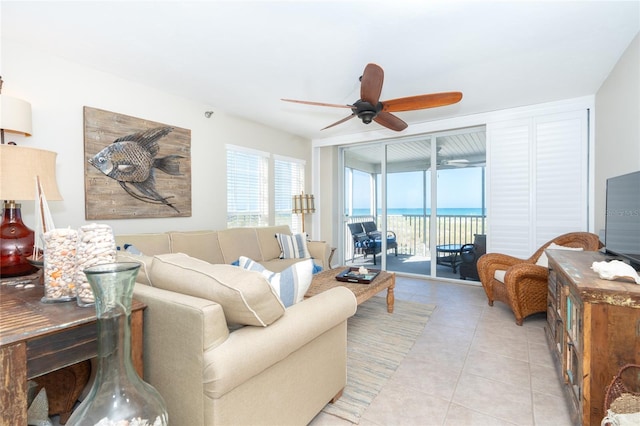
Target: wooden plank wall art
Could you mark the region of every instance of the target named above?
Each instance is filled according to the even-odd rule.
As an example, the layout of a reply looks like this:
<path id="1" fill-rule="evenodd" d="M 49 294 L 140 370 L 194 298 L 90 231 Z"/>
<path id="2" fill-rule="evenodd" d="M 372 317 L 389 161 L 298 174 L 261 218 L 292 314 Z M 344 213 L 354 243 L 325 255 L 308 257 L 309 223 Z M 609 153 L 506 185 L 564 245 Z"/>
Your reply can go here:
<path id="1" fill-rule="evenodd" d="M 191 134 L 190 130 L 89 107 L 84 107 L 85 208 L 86 220 L 176 217 L 191 217 L 191 159 L 190 150 Z"/>

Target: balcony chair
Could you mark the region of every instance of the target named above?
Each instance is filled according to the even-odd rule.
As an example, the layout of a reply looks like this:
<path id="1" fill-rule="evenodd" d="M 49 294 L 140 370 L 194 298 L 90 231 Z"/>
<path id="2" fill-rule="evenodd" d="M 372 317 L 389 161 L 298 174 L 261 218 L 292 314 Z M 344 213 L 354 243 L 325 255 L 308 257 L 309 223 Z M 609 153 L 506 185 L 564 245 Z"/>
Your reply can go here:
<path id="1" fill-rule="evenodd" d="M 369 222 L 355 223 L 348 224 L 350 230 L 354 241 L 354 255 L 359 252 L 363 254 L 365 259 L 368 254 L 373 254 L 373 261 L 374 265 L 377 265 L 376 255 L 381 252 L 382 246 L 382 233 L 378 231 L 374 222 L 370 221 Z M 392 231 L 387 231 L 387 250 L 392 249 L 395 251 L 395 255 L 397 256 L 397 241 L 396 234 Z"/>
<path id="2" fill-rule="evenodd" d="M 493 306 L 494 301 L 498 300 L 510 306 L 514 314 L 517 325 L 522 325 L 524 318 L 536 313 L 547 312 L 548 270 L 547 260 L 544 250 L 553 244 L 567 248 L 582 249 L 588 251 L 597 251 L 601 246 L 598 235 L 586 232 L 574 232 L 561 235 L 543 245 L 529 259 L 520 259 L 505 254 L 493 253 L 488 253 L 480 257 L 477 264 L 480 280 L 487 296 L 489 305 Z"/>
<path id="3" fill-rule="evenodd" d="M 480 257 L 486 253 L 486 235 L 482 234 L 474 234 L 474 242 L 471 244 L 465 244 L 461 247 L 460 254 L 460 258 L 461 262 L 459 268 L 460 278 L 464 280 L 469 279 L 477 281 L 480 280 L 477 268 L 477 262 Z"/>
<path id="4" fill-rule="evenodd" d="M 353 253 L 352 262 L 354 259 L 356 254 L 360 253 L 364 253 L 363 250 L 368 242 L 370 238 L 365 233 L 361 222 L 351 223 L 347 224 L 351 233 L 353 241 Z"/>

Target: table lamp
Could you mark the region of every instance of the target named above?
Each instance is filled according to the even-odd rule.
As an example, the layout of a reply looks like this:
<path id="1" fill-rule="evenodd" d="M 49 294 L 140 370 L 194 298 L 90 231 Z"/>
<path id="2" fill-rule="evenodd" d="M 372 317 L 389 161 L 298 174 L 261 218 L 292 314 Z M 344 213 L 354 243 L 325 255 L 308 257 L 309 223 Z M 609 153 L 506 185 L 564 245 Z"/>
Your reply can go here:
<path id="1" fill-rule="evenodd" d="M 0 276 L 4 278 L 27 275 L 36 271 L 36 268 L 26 259 L 32 255 L 34 243 L 34 232 L 22 223 L 21 206 L 15 200 L 37 200 L 36 179 L 38 176 L 42 190 L 48 200 L 62 200 L 56 181 L 56 153 L 51 151 L 8 144 L 0 145 L 0 200 L 4 200 L 2 220 L 0 227 L 1 242 L 0 263 Z"/>

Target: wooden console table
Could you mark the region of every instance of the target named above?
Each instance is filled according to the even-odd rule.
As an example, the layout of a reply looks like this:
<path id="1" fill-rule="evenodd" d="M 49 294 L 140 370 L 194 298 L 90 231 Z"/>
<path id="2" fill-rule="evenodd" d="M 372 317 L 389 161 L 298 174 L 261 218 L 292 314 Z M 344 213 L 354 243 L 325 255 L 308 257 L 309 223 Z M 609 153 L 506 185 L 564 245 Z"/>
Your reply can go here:
<path id="1" fill-rule="evenodd" d="M 607 260 L 602 253 L 590 251 L 579 252 L 560 250 L 547 250 L 550 271 L 549 276 L 547 322 L 546 332 L 550 347 L 563 382 L 572 411 L 573 423 L 585 426 L 599 426 L 605 414 L 604 403 L 606 388 L 622 366 L 631 363 L 637 363 L 640 359 L 640 285 L 624 280 L 611 281 L 602 279 L 590 268 L 593 262 Z"/>
<path id="2" fill-rule="evenodd" d="M 97 356 L 97 320 L 94 307 L 80 308 L 75 301 L 58 303 L 41 303 L 45 287 L 38 285 L 29 289 L 19 288 L 9 285 L 0 285 L 0 405 L 2 409 L 0 416 L 0 425 L 27 425 L 27 380 Z M 143 311 L 146 305 L 134 300 L 132 304 L 131 325 L 131 347 L 133 364 L 139 375 L 143 378 Z"/>

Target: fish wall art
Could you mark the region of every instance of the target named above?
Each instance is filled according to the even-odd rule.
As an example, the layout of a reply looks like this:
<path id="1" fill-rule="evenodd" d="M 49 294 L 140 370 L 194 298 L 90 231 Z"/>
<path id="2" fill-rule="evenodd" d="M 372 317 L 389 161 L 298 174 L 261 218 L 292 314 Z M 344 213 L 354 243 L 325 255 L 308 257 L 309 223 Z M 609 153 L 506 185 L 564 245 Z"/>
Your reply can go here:
<path id="1" fill-rule="evenodd" d="M 191 181 L 190 130 L 84 106 L 85 182 L 85 215 L 87 220 L 174 217 L 191 217 Z"/>

